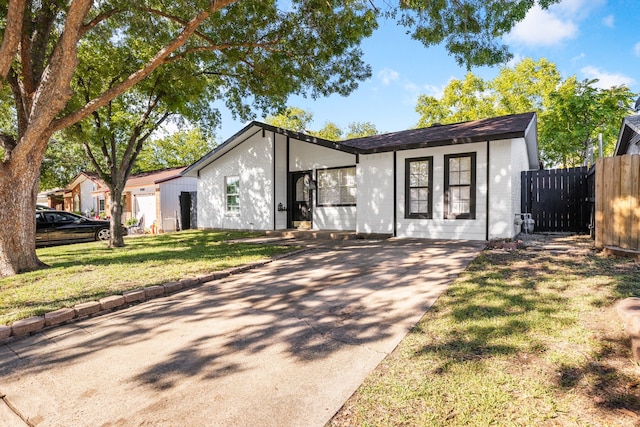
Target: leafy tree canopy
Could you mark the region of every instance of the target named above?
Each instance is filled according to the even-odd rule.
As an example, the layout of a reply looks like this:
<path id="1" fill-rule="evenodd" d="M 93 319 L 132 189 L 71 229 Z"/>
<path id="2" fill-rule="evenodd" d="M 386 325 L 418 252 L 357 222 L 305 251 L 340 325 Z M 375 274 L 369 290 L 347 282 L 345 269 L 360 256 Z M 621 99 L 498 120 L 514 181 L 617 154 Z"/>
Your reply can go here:
<path id="1" fill-rule="evenodd" d="M 188 129 L 183 129 L 165 136 L 151 140 L 146 144 L 140 153 L 132 173 L 152 171 L 172 167 L 186 166 L 194 163 L 215 147 L 215 142 L 204 135 L 200 128 L 196 127 Z"/>
<path id="2" fill-rule="evenodd" d="M 313 113 L 308 112 L 298 107 L 287 107 L 283 112 L 277 115 L 268 116 L 264 121 L 268 124 L 293 131 L 306 133 L 315 136 L 332 141 L 337 141 L 375 135 L 379 133 L 374 124 L 369 122 L 353 122 L 348 125 L 348 129 L 346 133 L 333 122 L 327 122 L 320 130 L 316 131 L 310 129 L 310 125 L 313 120 Z M 342 135 L 346 135 L 345 139 Z"/>
<path id="3" fill-rule="evenodd" d="M 421 94 L 415 109 L 420 115 L 418 127 L 430 126 L 436 123 L 446 124 L 532 111 L 538 114 L 539 143 L 540 153 L 544 163 L 550 165 L 574 166 L 582 164 L 589 149 L 602 132 L 604 141 L 604 155 L 610 155 L 614 148 L 622 118 L 630 113 L 629 106 L 635 95 L 625 86 L 600 89 L 595 86 L 597 80 L 580 82 L 574 77 L 563 80 L 555 65 L 545 59 L 535 61 L 528 57 L 512 67 L 503 67 L 493 80 L 486 81 L 470 72 L 462 80 L 452 79 L 445 88 L 441 98 Z"/>

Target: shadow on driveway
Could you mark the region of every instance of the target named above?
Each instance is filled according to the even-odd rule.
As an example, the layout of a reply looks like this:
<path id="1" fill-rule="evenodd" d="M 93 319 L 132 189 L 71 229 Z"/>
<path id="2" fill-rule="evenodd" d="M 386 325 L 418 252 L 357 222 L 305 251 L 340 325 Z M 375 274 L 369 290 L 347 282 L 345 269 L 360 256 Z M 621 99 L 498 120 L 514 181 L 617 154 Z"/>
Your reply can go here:
<path id="1" fill-rule="evenodd" d="M 462 271 L 484 245 L 480 243 L 432 241 L 392 240 L 316 244 L 314 249 L 275 261 L 262 267 L 107 315 L 58 328 L 0 347 L 0 393 L 25 418 L 38 425 L 266 425 L 324 425 L 354 391 L 365 377 L 400 341 L 448 285 Z"/>

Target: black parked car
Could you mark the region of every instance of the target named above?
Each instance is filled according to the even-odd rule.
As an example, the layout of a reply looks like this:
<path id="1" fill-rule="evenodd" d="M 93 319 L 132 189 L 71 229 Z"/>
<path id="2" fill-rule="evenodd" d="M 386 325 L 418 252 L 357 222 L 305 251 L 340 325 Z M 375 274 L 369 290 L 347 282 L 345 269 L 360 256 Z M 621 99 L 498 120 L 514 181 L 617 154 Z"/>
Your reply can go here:
<path id="1" fill-rule="evenodd" d="M 63 211 L 51 210 L 38 210 L 35 215 L 37 228 L 36 233 L 36 246 L 94 240 L 108 240 L 110 236 L 110 225 L 109 221 L 99 220 L 95 220 L 71 213 Z"/>

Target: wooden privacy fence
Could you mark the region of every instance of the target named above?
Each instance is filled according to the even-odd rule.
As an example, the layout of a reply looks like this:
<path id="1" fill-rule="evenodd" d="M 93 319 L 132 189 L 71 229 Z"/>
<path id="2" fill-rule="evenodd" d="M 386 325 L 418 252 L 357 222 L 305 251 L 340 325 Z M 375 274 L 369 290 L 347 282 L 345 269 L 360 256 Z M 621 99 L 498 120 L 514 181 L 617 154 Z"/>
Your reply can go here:
<path id="1" fill-rule="evenodd" d="M 598 159 L 596 165 L 596 189 L 595 222 L 596 248 L 615 247 L 636 251 L 640 251 L 640 155 L 625 155 Z"/>
<path id="2" fill-rule="evenodd" d="M 589 232 L 591 212 L 591 206 L 588 199 L 589 191 L 588 169 L 584 167 L 578 168 L 525 171 L 521 173 L 521 209 L 523 213 L 531 213 L 535 224 L 535 231 L 544 232 Z"/>

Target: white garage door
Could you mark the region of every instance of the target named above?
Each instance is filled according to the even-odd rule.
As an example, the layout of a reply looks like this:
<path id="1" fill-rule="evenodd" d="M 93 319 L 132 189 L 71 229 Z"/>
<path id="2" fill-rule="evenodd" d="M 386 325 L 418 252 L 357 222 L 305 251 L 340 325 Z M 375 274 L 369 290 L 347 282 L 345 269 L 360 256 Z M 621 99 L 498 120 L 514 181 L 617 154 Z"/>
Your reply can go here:
<path id="1" fill-rule="evenodd" d="M 149 195 L 135 195 L 135 204 L 136 208 L 135 215 L 138 220 L 142 220 L 142 224 L 141 224 L 143 228 L 150 228 L 156 220 L 156 198 L 154 193 Z"/>

